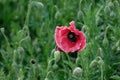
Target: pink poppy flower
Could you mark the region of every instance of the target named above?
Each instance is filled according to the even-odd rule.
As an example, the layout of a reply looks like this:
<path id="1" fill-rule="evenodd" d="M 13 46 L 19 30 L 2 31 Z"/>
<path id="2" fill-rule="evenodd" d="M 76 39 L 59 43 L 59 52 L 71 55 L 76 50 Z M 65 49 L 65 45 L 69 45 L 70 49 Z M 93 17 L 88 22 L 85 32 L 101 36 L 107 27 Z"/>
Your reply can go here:
<path id="1" fill-rule="evenodd" d="M 68 52 L 77 52 L 75 51 L 79 52 L 85 48 L 86 46 L 86 38 L 83 32 L 82 32 L 77 29 L 76 28 L 74 24 L 74 21 L 72 21 L 71 20 L 70 25 L 69 27 L 65 26 L 57 27 L 59 26 L 56 27 L 55 32 L 55 41 L 57 45 L 57 49 L 61 51 Z"/>

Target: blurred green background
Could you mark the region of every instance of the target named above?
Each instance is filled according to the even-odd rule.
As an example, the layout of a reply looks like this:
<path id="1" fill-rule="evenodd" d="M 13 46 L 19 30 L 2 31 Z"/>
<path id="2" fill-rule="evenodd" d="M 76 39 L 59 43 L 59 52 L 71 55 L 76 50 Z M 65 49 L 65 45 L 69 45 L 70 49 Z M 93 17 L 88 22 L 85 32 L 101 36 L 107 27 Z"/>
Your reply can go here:
<path id="1" fill-rule="evenodd" d="M 63 74 L 56 70 L 48 80 L 116 80 L 120 80 L 120 0 L 29 0 L 31 1 L 25 0 L 0 0 L 0 80 L 44 80 L 47 74 L 47 71 L 48 63 L 50 59 L 51 52 L 56 47 L 54 39 L 54 31 L 57 25 L 58 26 L 69 26 L 69 22 L 73 20 L 75 24 L 78 29 L 83 31 L 86 35 L 87 41 L 87 45 L 85 49 L 81 52 L 79 53 L 78 64 L 82 66 L 83 71 L 83 75 L 81 78 L 77 79 L 70 76 L 71 75 L 72 75 L 72 71 L 68 69 L 68 70 L 70 74 L 68 76 L 67 69 L 63 69 Z M 102 69 L 103 73 L 103 79 L 101 77 L 101 69 L 98 68 L 99 65 L 96 66 L 91 68 L 89 66 L 93 60 L 95 60 L 99 55 L 102 59 L 103 63 L 104 64 Z M 52 70 L 52 65 L 51 68 Z"/>

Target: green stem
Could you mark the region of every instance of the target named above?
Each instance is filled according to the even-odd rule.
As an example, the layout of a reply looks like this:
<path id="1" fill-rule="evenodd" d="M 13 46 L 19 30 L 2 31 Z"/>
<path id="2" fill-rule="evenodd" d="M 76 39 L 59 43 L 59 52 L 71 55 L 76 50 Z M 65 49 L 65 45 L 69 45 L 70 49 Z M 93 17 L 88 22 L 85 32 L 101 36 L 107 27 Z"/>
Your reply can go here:
<path id="1" fill-rule="evenodd" d="M 10 47 L 10 44 L 7 37 L 4 32 L 1 31 L 1 32 L 3 35 L 6 41 L 8 46 Z"/>
<path id="2" fill-rule="evenodd" d="M 29 0 L 28 9 L 25 21 L 24 25 L 23 30 L 27 31 L 28 37 L 29 35 L 29 28 L 28 27 L 30 14 L 32 5 L 32 0 Z"/>
<path id="3" fill-rule="evenodd" d="M 65 53 L 70 64 L 70 59 L 68 55 L 70 53 Z"/>
<path id="4" fill-rule="evenodd" d="M 103 68 L 101 64 L 101 80 L 103 80 Z"/>
<path id="5" fill-rule="evenodd" d="M 49 75 L 49 74 L 53 72 L 51 71 L 49 71 L 46 76 L 47 79 Z"/>

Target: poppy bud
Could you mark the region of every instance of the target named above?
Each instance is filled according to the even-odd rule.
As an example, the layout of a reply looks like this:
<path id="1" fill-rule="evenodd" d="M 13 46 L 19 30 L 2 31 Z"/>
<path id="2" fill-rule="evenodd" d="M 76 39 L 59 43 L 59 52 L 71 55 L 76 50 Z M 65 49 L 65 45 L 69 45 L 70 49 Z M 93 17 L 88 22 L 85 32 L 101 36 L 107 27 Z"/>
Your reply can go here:
<path id="1" fill-rule="evenodd" d="M 51 52 L 51 55 L 54 56 L 54 52 L 57 50 L 53 49 Z"/>
<path id="2" fill-rule="evenodd" d="M 96 19 L 96 23 L 97 27 L 98 25 L 102 24 L 103 21 L 101 17 L 97 16 Z"/>
<path id="3" fill-rule="evenodd" d="M 117 47 L 117 53 L 120 53 L 120 47 Z"/>
<path id="4" fill-rule="evenodd" d="M 110 15 L 111 10 L 110 7 L 106 6 L 105 5 L 104 12 L 108 15 Z"/>
<path id="5" fill-rule="evenodd" d="M 33 42 L 33 46 L 37 53 L 38 51 L 38 54 L 41 50 L 41 47 L 40 49 L 37 37 Z"/>
<path id="6" fill-rule="evenodd" d="M 24 51 L 23 47 L 19 46 L 17 50 L 18 54 L 20 54 L 24 53 Z"/>
<path id="7" fill-rule="evenodd" d="M 60 12 L 58 10 L 55 14 L 55 19 L 57 19 L 61 17 L 62 16 Z"/>
<path id="8" fill-rule="evenodd" d="M 99 48 L 99 54 L 102 58 L 103 56 L 102 48 Z"/>
<path id="9" fill-rule="evenodd" d="M 110 17 L 112 17 L 112 18 L 116 16 L 115 12 L 111 11 L 110 13 Z"/>
<path id="10" fill-rule="evenodd" d="M 43 3 L 36 1 L 32 1 L 32 4 L 38 7 L 44 7 Z"/>
<path id="11" fill-rule="evenodd" d="M 114 1 L 114 4 L 117 6 L 119 6 L 119 2 L 117 1 L 118 0 Z"/>
<path id="12" fill-rule="evenodd" d="M 79 58 L 76 59 L 76 64 L 79 64 Z"/>
<path id="13" fill-rule="evenodd" d="M 116 42 L 115 47 L 119 47 L 120 43 L 120 40 Z"/>
<path id="14" fill-rule="evenodd" d="M 116 42 L 114 46 L 112 46 L 112 49 L 115 53 L 117 50 L 117 54 L 120 50 L 120 46 L 119 48 L 120 42 L 120 40 Z"/>
<path id="15" fill-rule="evenodd" d="M 55 70 L 58 69 L 58 65 L 55 63 L 53 66 L 54 71 Z"/>
<path id="16" fill-rule="evenodd" d="M 114 8 L 114 4 L 110 1 L 108 4 L 109 7 L 113 9 Z"/>
<path id="17" fill-rule="evenodd" d="M 35 48 L 38 47 L 38 39 L 37 38 L 33 41 L 33 45 Z"/>
<path id="18" fill-rule="evenodd" d="M 4 28 L 0 28 L 1 32 L 4 33 L 5 29 Z"/>
<path id="19" fill-rule="evenodd" d="M 50 80 L 47 78 L 45 78 L 45 80 Z"/>
<path id="20" fill-rule="evenodd" d="M 84 33 L 87 28 L 87 25 L 83 25 L 82 29 L 81 29 Z"/>
<path id="21" fill-rule="evenodd" d="M 117 51 L 119 54 L 120 50 L 120 46 L 119 48 L 120 42 L 120 40 L 116 42 L 115 47 L 117 47 Z"/>
<path id="22" fill-rule="evenodd" d="M 120 80 L 120 76 L 116 74 L 117 75 L 112 75 L 110 78 L 110 80 Z"/>
<path id="23" fill-rule="evenodd" d="M 73 71 L 73 76 L 77 77 L 81 77 L 82 75 L 82 69 L 80 67 L 76 67 Z"/>
<path id="24" fill-rule="evenodd" d="M 54 54 L 54 58 L 57 63 L 60 59 L 60 51 L 55 51 Z"/>
<path id="25" fill-rule="evenodd" d="M 82 17 L 84 16 L 82 11 L 80 9 L 77 14 L 77 17 L 80 19 L 84 18 Z"/>
<path id="26" fill-rule="evenodd" d="M 106 45 L 108 44 L 108 39 L 106 38 L 103 39 L 103 44 Z"/>
<path id="27" fill-rule="evenodd" d="M 103 65 L 104 63 L 104 62 L 101 58 L 98 62 L 99 65 Z"/>
<path id="28" fill-rule="evenodd" d="M 92 61 L 91 60 L 90 67 L 91 68 L 92 68 L 96 66 L 97 64 L 97 60 L 96 59 Z"/>

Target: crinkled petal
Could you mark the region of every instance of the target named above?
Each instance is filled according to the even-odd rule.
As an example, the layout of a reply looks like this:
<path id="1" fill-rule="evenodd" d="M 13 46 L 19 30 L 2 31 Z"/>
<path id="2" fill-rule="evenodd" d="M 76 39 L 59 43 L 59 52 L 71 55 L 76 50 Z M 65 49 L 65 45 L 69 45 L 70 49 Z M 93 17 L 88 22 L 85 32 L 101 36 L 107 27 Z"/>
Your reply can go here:
<path id="1" fill-rule="evenodd" d="M 75 29 L 74 21 L 71 21 L 70 23 L 70 27 L 71 31 L 73 29 Z"/>
<path id="2" fill-rule="evenodd" d="M 77 41 L 81 41 L 78 43 L 81 43 L 80 48 L 79 46 L 78 52 L 79 52 L 85 48 L 86 46 L 86 37 L 85 36 L 81 31 L 79 35 L 80 35 L 80 39 L 79 37 L 80 40 Z"/>
<path id="3" fill-rule="evenodd" d="M 55 34 L 55 40 L 59 51 L 60 50 L 61 50 L 65 52 L 73 52 L 78 51 L 79 52 L 85 48 L 86 44 L 86 38 L 83 32 L 82 32 L 75 28 L 74 21 L 71 21 L 70 23 L 70 27 L 63 26 L 59 27 L 56 27 Z M 71 32 L 72 32 L 76 34 L 76 42 L 73 42 L 68 39 L 68 33 Z"/>
<path id="4" fill-rule="evenodd" d="M 65 36 L 61 38 L 63 39 L 62 40 L 61 45 L 62 45 L 61 49 L 66 52 L 75 52 L 72 50 L 75 50 L 74 47 L 76 44 L 77 43 L 72 42 Z"/>
<path id="5" fill-rule="evenodd" d="M 60 41 L 61 43 L 60 38 L 61 40 L 61 35 L 60 34 L 63 27 L 56 27 L 55 32 L 55 39 L 57 46 L 60 46 Z"/>

